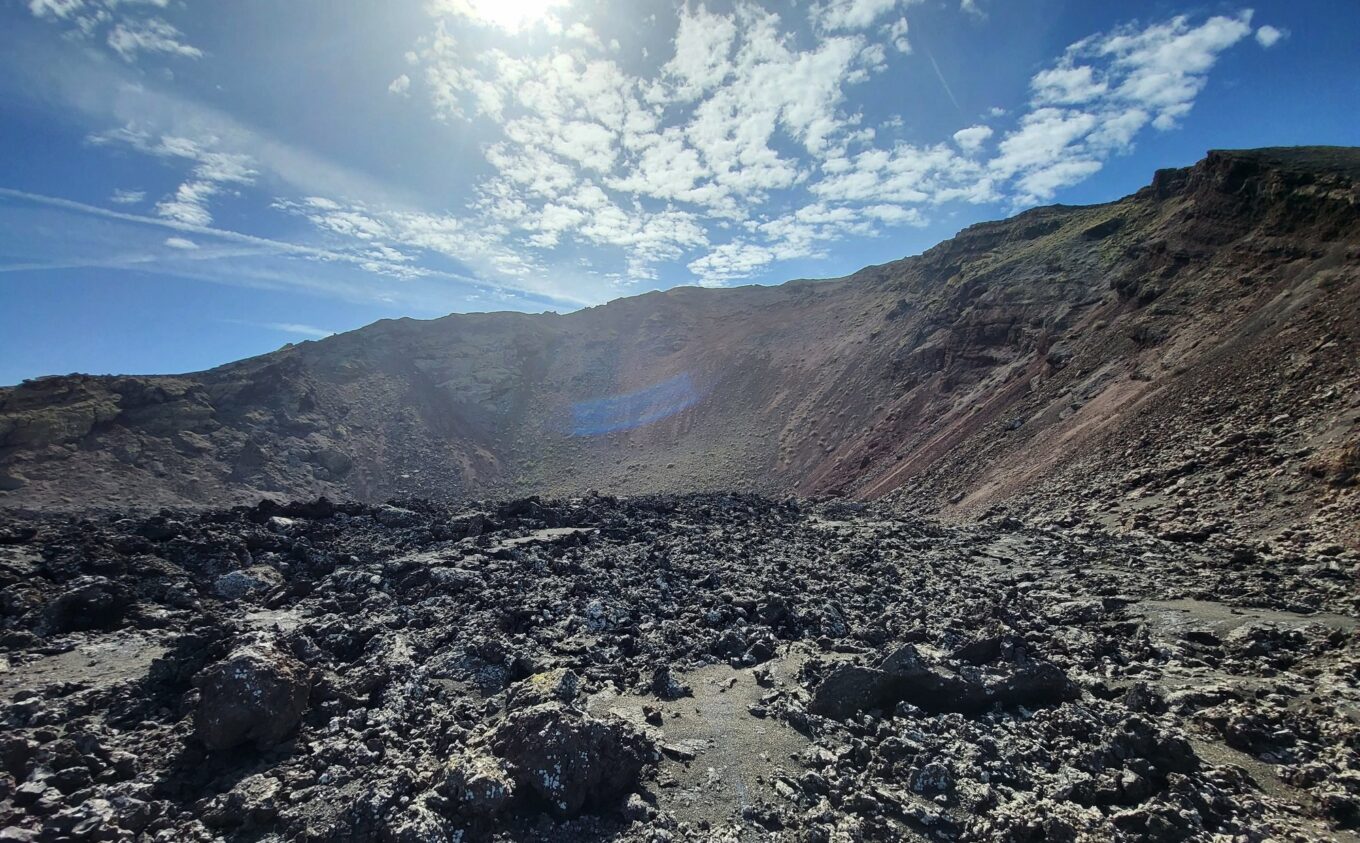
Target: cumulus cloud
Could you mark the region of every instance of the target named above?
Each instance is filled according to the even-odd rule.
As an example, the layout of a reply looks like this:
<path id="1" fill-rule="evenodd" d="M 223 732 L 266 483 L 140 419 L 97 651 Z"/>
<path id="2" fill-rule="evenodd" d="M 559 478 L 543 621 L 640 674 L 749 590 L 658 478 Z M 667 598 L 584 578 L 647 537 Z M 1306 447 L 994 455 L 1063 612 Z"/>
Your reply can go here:
<path id="1" fill-rule="evenodd" d="M 212 182 L 192 180 L 181 184 L 172 195 L 157 203 L 155 211 L 163 217 L 190 225 L 207 226 L 212 222 L 212 217 L 207 208 L 208 200 L 219 193 L 219 187 Z"/>
<path id="2" fill-rule="evenodd" d="M 980 6 L 979 0 L 960 0 L 960 10 L 979 19 L 986 19 L 986 13 Z"/>
<path id="3" fill-rule="evenodd" d="M 388 87 L 388 91 L 395 95 L 408 97 L 411 83 L 410 77 L 404 73 L 392 80 Z"/>
<path id="4" fill-rule="evenodd" d="M 596 50 L 604 50 L 604 44 L 597 34 L 588 25 L 578 21 L 566 27 L 562 33 L 566 38 L 578 41 Z"/>
<path id="5" fill-rule="evenodd" d="M 663 67 L 663 73 L 674 84 L 668 94 L 678 101 L 692 101 L 720 84 L 733 70 L 729 59 L 737 32 L 735 21 L 731 16 L 711 14 L 701 5 L 692 13 L 681 15 L 677 33 L 674 40 L 674 57 Z M 657 90 L 653 99 L 664 102 L 667 96 L 665 90 Z"/>
<path id="6" fill-rule="evenodd" d="M 1090 101 L 1107 93 L 1108 89 L 1107 82 L 1095 79 L 1095 70 L 1089 65 L 1050 68 L 1038 73 L 1031 79 L 1031 87 L 1034 92 L 1034 100 L 1038 103 L 1048 105 L 1058 104 L 1067 105 L 1075 105 Z"/>
<path id="7" fill-rule="evenodd" d="M 1031 80 L 1031 108 L 1020 118 L 1018 127 L 1005 134 L 989 167 L 996 177 L 1013 180 L 1012 203 L 1022 205 L 1051 198 L 1059 190 L 1091 176 L 1111 154 L 1128 148 L 1139 131 L 1150 125 L 1162 132 L 1174 128 L 1190 111 L 1220 54 L 1252 33 L 1250 10 L 1231 16 L 1214 16 L 1195 26 L 1186 15 L 1141 28 L 1128 26 L 1081 40 L 1069 47 L 1055 65 L 1036 73 Z"/>
<path id="8" fill-rule="evenodd" d="M 912 47 L 908 39 L 909 25 L 906 17 L 902 17 L 884 28 L 884 32 L 896 50 L 904 54 L 912 52 Z"/>
<path id="9" fill-rule="evenodd" d="M 437 0 L 430 7 L 435 29 L 408 56 L 437 120 L 471 122 L 490 137 L 482 149 L 491 173 L 479 181 L 469 208 L 425 215 L 322 198 L 278 205 L 331 235 L 364 244 L 385 259 L 386 272 L 419 271 L 411 256 L 428 250 L 526 280 L 583 246 L 617 282 L 654 279 L 663 266 L 683 265 L 702 284 L 721 284 L 762 272 L 780 261 L 818 257 L 837 239 L 875 235 L 895 226 L 922 225 L 946 202 L 1030 205 L 1090 176 L 1150 127 L 1168 131 L 1189 113 L 1220 53 L 1253 33 L 1249 12 L 1197 20 L 1181 16 L 1143 26 L 1127 25 L 1080 40 L 1030 78 L 1028 102 L 1010 111 L 992 108 L 986 124 L 962 125 L 930 142 L 893 141 L 900 115 L 867 126 L 854 91 L 910 52 L 907 0 L 819 0 L 808 7 L 813 37 L 801 36 L 773 11 L 741 0 L 724 12 L 689 3 L 678 10 L 669 51 L 652 74 L 636 73 L 565 7 L 540 21 L 549 49 L 497 41 L 471 48 L 460 27 L 470 19 L 507 29 L 531 25 L 490 19 L 493 9 L 464 0 Z M 392 84 L 394 94 L 410 92 L 405 74 Z M 980 15 L 978 4 L 964 1 L 963 11 Z M 213 187 L 231 182 L 195 177 Z"/>
<path id="10" fill-rule="evenodd" d="M 812 20 L 817 25 L 829 31 L 863 29 L 872 25 L 885 15 L 901 6 L 912 5 L 924 0 L 907 0 L 903 3 L 898 0 L 823 0 L 823 2 L 815 2 L 810 6 Z"/>
<path id="11" fill-rule="evenodd" d="M 953 134 L 953 138 L 958 146 L 966 152 L 973 152 L 979 149 L 985 141 L 993 135 L 993 129 L 985 125 L 975 125 L 959 130 Z"/>
<path id="12" fill-rule="evenodd" d="M 503 134 L 485 152 L 497 175 L 480 186 L 477 209 L 540 249 L 554 247 L 568 237 L 624 250 L 628 273 L 643 278 L 655 277 L 655 265 L 709 244 L 708 224 L 715 220 L 741 221 L 775 193 L 796 188 L 810 177 L 807 164 L 873 136 L 846 107 L 846 89 L 887 68 L 883 47 L 860 35 L 828 35 L 801 49 L 790 40 L 777 15 L 743 3 L 732 14 L 715 14 L 702 5 L 681 9 L 671 55 L 654 78 L 633 77 L 612 59 L 588 58 L 569 51 L 517 57 L 493 48 L 469 64 L 461 47 L 442 27 L 417 55 L 432 86 L 435 112 L 444 119 L 487 120 Z M 819 12 L 831 29 L 870 25 L 887 7 L 831 3 Z M 779 148 L 787 141 L 804 150 L 807 160 Z M 898 218 L 879 215 L 885 224 Z"/>
<path id="13" fill-rule="evenodd" d="M 1256 30 L 1255 37 L 1257 42 L 1264 48 L 1269 48 L 1288 35 L 1288 31 L 1280 29 L 1270 25 L 1263 25 Z"/>

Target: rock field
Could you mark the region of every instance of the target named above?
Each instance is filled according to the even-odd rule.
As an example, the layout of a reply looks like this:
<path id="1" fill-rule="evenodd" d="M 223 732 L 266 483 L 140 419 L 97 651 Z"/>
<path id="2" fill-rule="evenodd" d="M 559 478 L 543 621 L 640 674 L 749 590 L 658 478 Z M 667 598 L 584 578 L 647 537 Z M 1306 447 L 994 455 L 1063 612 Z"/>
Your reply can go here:
<path id="1" fill-rule="evenodd" d="M 1360 646 L 1356 634 L 1358 554 L 1341 546 L 1179 541 L 1081 526 L 1028 523 L 997 509 L 964 526 L 918 519 L 888 505 L 701 494 L 671 497 L 530 499 L 450 505 L 410 500 L 378 505 L 313 502 L 127 517 L 6 516 L 0 538 L 0 840 L 443 841 L 1356 840 L 1360 822 Z"/>

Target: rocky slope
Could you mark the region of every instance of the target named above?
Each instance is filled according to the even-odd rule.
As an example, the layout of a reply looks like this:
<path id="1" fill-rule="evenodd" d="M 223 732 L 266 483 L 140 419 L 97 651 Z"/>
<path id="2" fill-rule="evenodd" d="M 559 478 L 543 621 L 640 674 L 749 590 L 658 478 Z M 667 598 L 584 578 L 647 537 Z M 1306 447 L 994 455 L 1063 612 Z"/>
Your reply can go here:
<path id="1" fill-rule="evenodd" d="M 776 494 L 897 497 L 911 506 L 971 515 L 997 507 L 1205 541 L 1229 525 L 1251 539 L 1309 547 L 1360 541 L 1354 485 L 1360 453 L 1360 150 L 1299 148 L 1213 153 L 1192 168 L 1159 172 L 1149 188 L 1106 206 L 1043 208 L 970 228 L 926 253 L 832 282 L 795 282 L 778 287 L 656 292 L 567 315 L 470 314 L 429 321 L 396 320 L 201 373 L 166 377 L 53 377 L 0 391 L 0 506 L 34 509 L 182 505 L 321 495 L 375 501 L 407 493 L 453 500 L 467 495 L 744 489 Z"/>
<path id="2" fill-rule="evenodd" d="M 953 527 L 900 514 L 887 504 L 777 502 L 748 494 L 366 506 L 311 503 L 163 513 L 146 519 L 30 517 L 0 523 L 0 840 L 612 841 L 1356 841 L 1360 820 L 1360 653 L 1352 576 L 1360 555 L 1340 552 L 1335 570 L 1307 571 L 1253 558 L 1191 558 L 1179 543 L 1025 524 L 1009 516 Z"/>

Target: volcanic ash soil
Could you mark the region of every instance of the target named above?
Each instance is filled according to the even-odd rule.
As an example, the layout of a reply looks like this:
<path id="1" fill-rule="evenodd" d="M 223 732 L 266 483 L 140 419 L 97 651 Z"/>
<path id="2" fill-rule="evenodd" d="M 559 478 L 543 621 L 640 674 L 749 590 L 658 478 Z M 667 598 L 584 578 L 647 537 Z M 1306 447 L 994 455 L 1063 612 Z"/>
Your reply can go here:
<path id="1" fill-rule="evenodd" d="M 604 497 L 443 506 L 408 500 L 378 507 L 311 503 L 75 521 L 44 518 L 0 524 L 0 840 L 676 841 L 681 840 L 1355 840 L 1360 818 L 1360 648 L 1355 632 L 1357 556 L 1344 550 L 1304 565 L 1285 565 L 1265 546 L 1223 557 L 1154 539 L 1027 525 L 999 513 L 967 527 L 941 525 L 876 507 L 717 495 L 622 500 Z"/>

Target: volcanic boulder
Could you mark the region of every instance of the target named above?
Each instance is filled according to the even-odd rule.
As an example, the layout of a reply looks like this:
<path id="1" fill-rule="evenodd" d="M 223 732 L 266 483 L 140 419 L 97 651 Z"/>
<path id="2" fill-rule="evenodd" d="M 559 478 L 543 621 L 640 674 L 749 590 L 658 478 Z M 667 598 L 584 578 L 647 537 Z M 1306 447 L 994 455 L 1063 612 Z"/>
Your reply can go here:
<path id="1" fill-rule="evenodd" d="M 813 691 L 809 709 L 814 713 L 837 719 L 845 719 L 861 711 L 877 708 L 886 709 L 904 701 L 930 712 L 980 713 L 996 705 L 1038 707 L 1055 705 L 1078 698 L 1079 690 L 1060 668 L 1050 662 L 1035 660 L 993 666 L 985 670 L 969 669 L 966 675 L 941 666 L 927 663 L 912 645 L 904 645 L 885 657 L 876 668 L 845 664 L 835 667 Z"/>
<path id="2" fill-rule="evenodd" d="M 656 753 L 648 738 L 627 722 L 615 718 L 599 719 L 558 703 L 547 703 L 513 712 L 491 737 L 491 748 L 504 760 L 511 775 L 519 785 L 542 798 L 554 813 L 565 816 L 579 814 L 583 809 L 612 804 L 635 786 L 643 768 Z"/>
<path id="3" fill-rule="evenodd" d="M 128 591 L 124 586 L 99 576 L 84 576 L 71 581 L 69 589 L 55 599 L 48 607 L 48 622 L 53 631 L 62 632 L 113 629 L 122 622 L 129 599 Z"/>
<path id="4" fill-rule="evenodd" d="M 664 700 L 676 700 L 693 694 L 692 689 L 674 676 L 669 665 L 662 665 L 654 671 L 649 687 L 653 694 Z"/>
<path id="5" fill-rule="evenodd" d="M 841 664 L 832 669 L 815 689 L 812 695 L 809 708 L 813 713 L 843 721 L 861 711 L 886 707 L 890 702 L 890 688 L 887 676 L 881 670 L 853 664 Z"/>
<path id="6" fill-rule="evenodd" d="M 471 817 L 490 817 L 500 812 L 515 794 L 515 783 L 496 758 L 470 751 L 452 759 L 445 770 L 444 779 L 436 788 L 441 795 L 448 800 L 452 811 Z"/>
<path id="7" fill-rule="evenodd" d="M 214 582 L 214 591 L 223 599 L 237 600 L 254 593 L 268 591 L 283 584 L 283 578 L 278 570 L 267 565 L 257 565 L 244 569 L 231 571 L 217 578 Z"/>
<path id="8" fill-rule="evenodd" d="M 580 675 L 570 668 L 556 668 L 551 670 L 536 673 L 516 683 L 510 690 L 506 706 L 513 708 L 525 708 L 553 701 L 572 703 L 581 692 L 582 682 Z"/>
<path id="9" fill-rule="evenodd" d="M 248 743 L 264 748 L 279 742 L 295 728 L 307 708 L 311 685 L 308 670 L 302 663 L 270 641 L 257 640 L 235 650 L 226 658 L 207 668 L 197 679 L 200 691 L 200 701 L 195 716 L 196 735 L 208 749 L 222 750 Z"/>

